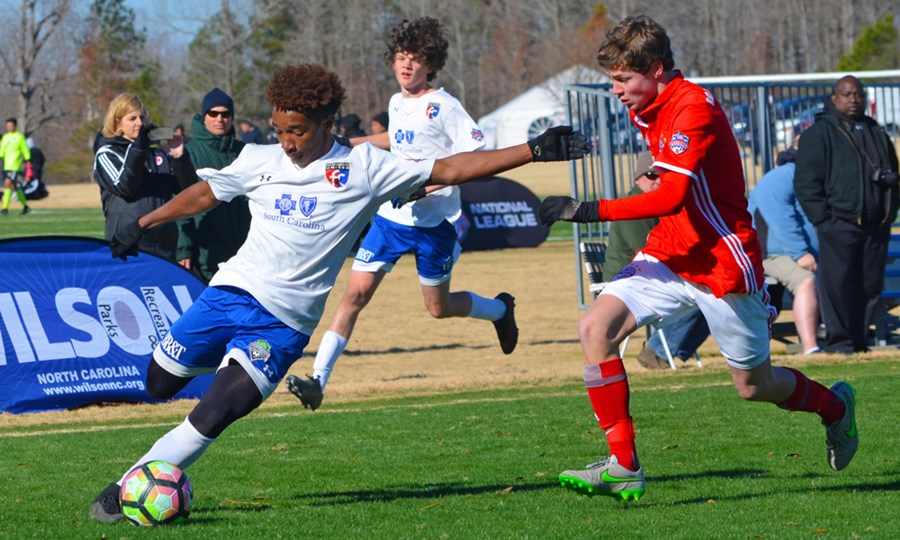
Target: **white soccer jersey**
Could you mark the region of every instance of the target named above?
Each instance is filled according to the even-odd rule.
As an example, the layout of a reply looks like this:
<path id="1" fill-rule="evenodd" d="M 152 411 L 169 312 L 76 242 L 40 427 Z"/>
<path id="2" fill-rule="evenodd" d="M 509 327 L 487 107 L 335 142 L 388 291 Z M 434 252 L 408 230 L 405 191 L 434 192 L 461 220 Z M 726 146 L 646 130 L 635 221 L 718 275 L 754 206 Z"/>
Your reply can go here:
<path id="1" fill-rule="evenodd" d="M 400 92 L 392 97 L 389 104 L 389 122 L 388 131 L 391 136 L 391 152 L 408 160 L 438 159 L 461 152 L 478 150 L 484 147 L 484 137 L 483 133 L 458 100 L 441 88 L 417 98 L 404 98 Z M 388 201 L 378 211 L 379 215 L 394 222 L 409 226 L 433 227 L 438 225 L 445 219 L 455 221 L 460 215 L 460 204 L 459 187 L 453 186 L 434 191 L 423 199 L 396 209 Z"/>
<path id="2" fill-rule="evenodd" d="M 289 326 L 310 336 L 321 318 L 327 297 L 354 243 L 381 203 L 421 186 L 430 176 L 434 161 L 408 162 L 366 143 L 351 149 L 335 143 L 327 154 L 304 168 L 295 165 L 284 153 L 279 145 L 247 145 L 234 162 L 220 171 L 209 169 L 198 170 L 198 175 L 208 182 L 216 198 L 226 202 L 238 195 L 247 195 L 252 218 L 251 226 L 246 240 L 235 256 L 222 265 L 211 281 L 211 285 L 240 287 L 250 293 L 275 316 Z"/>

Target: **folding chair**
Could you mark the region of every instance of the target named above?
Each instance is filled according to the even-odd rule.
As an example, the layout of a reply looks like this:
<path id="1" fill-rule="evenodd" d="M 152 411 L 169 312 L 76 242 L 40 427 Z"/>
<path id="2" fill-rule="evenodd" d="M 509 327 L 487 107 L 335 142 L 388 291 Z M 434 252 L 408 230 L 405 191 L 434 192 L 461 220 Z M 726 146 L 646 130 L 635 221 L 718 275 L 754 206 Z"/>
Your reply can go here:
<path id="1" fill-rule="evenodd" d="M 586 272 L 590 281 L 589 288 L 595 300 L 608 282 L 603 281 L 603 267 L 605 259 L 606 244 L 601 242 L 580 242 L 580 251 Z M 673 370 L 677 369 L 662 327 L 651 324 L 646 325 L 647 339 L 651 337 L 653 332 L 657 332 L 662 342 L 668 363 Z M 624 356 L 630 336 L 624 339 L 619 348 L 620 357 Z M 699 368 L 703 366 L 698 353 L 694 353 Z"/>

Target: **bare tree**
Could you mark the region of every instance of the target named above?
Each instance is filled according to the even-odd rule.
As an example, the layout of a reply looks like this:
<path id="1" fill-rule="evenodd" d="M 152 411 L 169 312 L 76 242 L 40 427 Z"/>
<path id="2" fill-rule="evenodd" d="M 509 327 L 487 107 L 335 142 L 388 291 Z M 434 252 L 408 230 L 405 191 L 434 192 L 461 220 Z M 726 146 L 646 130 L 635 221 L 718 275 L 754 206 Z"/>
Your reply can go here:
<path id="1" fill-rule="evenodd" d="M 61 70 L 54 66 L 53 59 L 48 59 L 42 54 L 60 24 L 69 12 L 70 0 L 58 0 L 52 3 L 44 1 L 38 9 L 37 0 L 21 0 L 19 24 L 15 34 L 15 45 L 9 48 L 1 47 L 0 54 L 5 72 L 13 77 L 6 82 L 16 90 L 16 113 L 21 131 L 28 134 L 65 112 L 62 108 L 54 104 L 55 90 L 61 76 Z"/>

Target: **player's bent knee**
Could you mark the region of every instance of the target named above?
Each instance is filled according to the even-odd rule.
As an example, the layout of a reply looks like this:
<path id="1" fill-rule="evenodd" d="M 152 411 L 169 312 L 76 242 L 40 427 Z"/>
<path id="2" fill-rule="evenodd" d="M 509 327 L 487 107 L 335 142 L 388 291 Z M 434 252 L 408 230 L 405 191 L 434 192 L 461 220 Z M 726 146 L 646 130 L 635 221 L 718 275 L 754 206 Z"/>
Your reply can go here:
<path id="1" fill-rule="evenodd" d="M 170 399 L 188 384 L 192 378 L 185 378 L 174 375 L 165 370 L 153 360 L 148 367 L 146 382 L 146 390 L 150 396 L 156 399 L 165 400 Z"/>

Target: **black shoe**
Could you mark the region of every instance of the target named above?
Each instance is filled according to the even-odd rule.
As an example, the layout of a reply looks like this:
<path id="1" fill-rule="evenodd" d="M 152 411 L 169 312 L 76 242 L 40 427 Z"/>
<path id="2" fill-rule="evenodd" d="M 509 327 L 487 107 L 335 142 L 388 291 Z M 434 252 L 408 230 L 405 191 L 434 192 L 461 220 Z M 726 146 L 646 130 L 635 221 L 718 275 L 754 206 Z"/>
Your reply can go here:
<path id="1" fill-rule="evenodd" d="M 0 214 L 4 215 L 8 215 L 9 213 L 8 209 L 2 209 L 1 211 L 0 209 Z"/>
<path id="2" fill-rule="evenodd" d="M 514 310 L 515 306 L 514 299 L 510 294 L 504 292 L 497 295 L 495 299 L 502 301 L 506 306 L 506 310 L 503 317 L 493 322 L 503 353 L 508 355 L 514 351 L 517 345 L 518 337 L 518 329 L 516 323 Z"/>
<path id="3" fill-rule="evenodd" d="M 124 519 L 120 502 L 120 486 L 115 483 L 110 483 L 97 497 L 91 505 L 89 514 L 90 518 L 102 522 L 115 522 Z"/>
<path id="4" fill-rule="evenodd" d="M 289 375 L 285 382 L 287 389 L 299 399 L 305 408 L 309 408 L 314 411 L 320 406 L 323 400 L 323 393 L 319 379 L 311 377 L 307 374 L 307 379 L 305 380 L 293 375 Z"/>
<path id="5" fill-rule="evenodd" d="M 30 207 L 26 206 L 22 209 L 21 214 L 23 215 L 28 214 L 30 211 Z"/>

